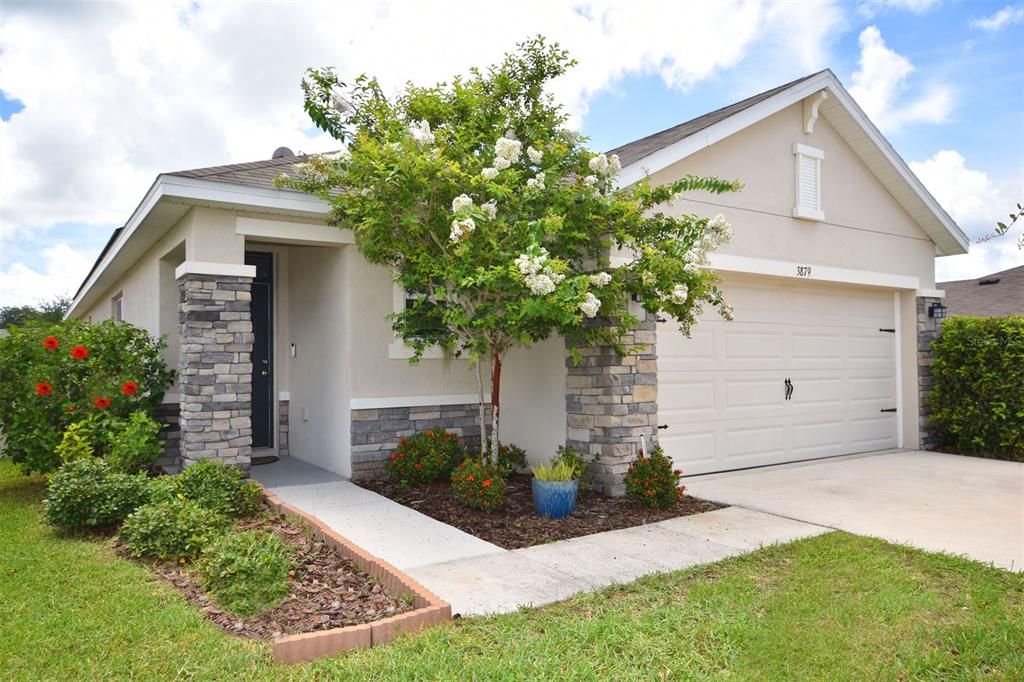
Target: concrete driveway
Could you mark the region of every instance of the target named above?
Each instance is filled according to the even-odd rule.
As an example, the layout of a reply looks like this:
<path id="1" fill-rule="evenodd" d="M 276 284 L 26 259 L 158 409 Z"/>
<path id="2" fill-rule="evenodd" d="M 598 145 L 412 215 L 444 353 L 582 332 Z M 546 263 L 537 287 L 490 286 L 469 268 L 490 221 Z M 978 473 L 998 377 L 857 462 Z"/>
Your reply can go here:
<path id="1" fill-rule="evenodd" d="M 683 479 L 690 495 L 899 543 L 906 543 L 926 550 L 950 552 L 1015 571 L 1024 571 L 1024 464 L 918 451 L 898 451 L 694 477 Z"/>

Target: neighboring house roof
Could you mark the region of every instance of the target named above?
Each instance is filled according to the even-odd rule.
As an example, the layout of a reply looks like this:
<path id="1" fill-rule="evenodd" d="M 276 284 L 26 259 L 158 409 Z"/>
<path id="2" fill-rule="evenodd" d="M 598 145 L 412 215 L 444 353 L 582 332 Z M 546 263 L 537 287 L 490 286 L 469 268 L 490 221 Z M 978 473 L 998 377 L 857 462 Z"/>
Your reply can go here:
<path id="1" fill-rule="evenodd" d="M 967 316 L 998 317 L 1014 314 L 1024 315 L 1024 265 L 992 274 L 975 279 L 944 282 L 937 283 L 936 287 L 945 291 L 945 302 L 948 316 L 960 315 Z"/>
<path id="2" fill-rule="evenodd" d="M 623 166 L 619 184 L 627 186 L 823 90 L 832 96 L 820 103 L 820 111 L 886 189 L 935 243 L 938 255 L 966 254 L 968 243 L 966 236 L 926 189 L 870 121 L 831 71 L 825 69 L 612 150 L 619 155 Z M 81 309 L 83 301 L 114 262 L 138 256 L 156 241 L 155 226 L 169 227 L 192 204 L 244 207 L 251 211 L 271 211 L 284 214 L 322 217 L 330 210 L 326 202 L 305 193 L 275 188 L 274 179 L 305 156 L 285 156 L 261 161 L 177 171 L 159 175 L 127 223 L 113 235 L 76 294 L 68 315 Z M 142 223 L 152 223 L 145 239 L 133 236 Z M 120 250 L 132 239 L 139 242 L 124 255 Z M 159 207 L 164 209 L 162 216 L 152 217 Z"/>

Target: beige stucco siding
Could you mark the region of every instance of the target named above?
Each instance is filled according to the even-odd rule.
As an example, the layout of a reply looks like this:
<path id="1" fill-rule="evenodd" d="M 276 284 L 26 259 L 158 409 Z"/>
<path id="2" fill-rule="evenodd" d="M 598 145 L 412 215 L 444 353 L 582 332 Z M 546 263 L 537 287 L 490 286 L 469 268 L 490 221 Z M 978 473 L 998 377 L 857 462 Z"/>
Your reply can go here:
<path id="1" fill-rule="evenodd" d="M 919 277 L 922 289 L 934 286 L 934 245 L 823 117 L 818 119 L 813 134 L 803 133 L 802 104 L 793 105 L 651 176 L 652 185 L 669 182 L 689 174 L 714 176 L 741 181 L 745 186 L 741 192 L 722 195 L 695 193 L 668 209 L 671 213 L 725 214 L 733 226 L 736 238 L 721 249 L 721 253 Z M 795 201 L 795 163 L 792 149 L 795 142 L 823 150 L 821 195 L 825 222 L 794 219 L 792 213 Z"/>

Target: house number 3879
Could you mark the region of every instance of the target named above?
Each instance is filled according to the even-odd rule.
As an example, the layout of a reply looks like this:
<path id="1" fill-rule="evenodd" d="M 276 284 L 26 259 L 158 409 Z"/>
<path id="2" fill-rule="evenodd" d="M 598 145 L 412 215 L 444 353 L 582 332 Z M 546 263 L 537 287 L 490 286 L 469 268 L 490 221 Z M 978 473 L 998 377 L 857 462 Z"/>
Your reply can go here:
<path id="1" fill-rule="evenodd" d="M 811 276 L 812 269 L 811 266 L 805 265 L 798 265 L 796 268 L 796 275 L 799 277 L 807 277 Z"/>

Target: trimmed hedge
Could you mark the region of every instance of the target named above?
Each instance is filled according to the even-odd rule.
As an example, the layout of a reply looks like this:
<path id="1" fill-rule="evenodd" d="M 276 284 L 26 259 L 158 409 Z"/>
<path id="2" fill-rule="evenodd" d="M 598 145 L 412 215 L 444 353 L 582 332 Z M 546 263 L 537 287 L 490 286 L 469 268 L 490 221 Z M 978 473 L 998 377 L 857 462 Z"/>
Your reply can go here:
<path id="1" fill-rule="evenodd" d="M 943 322 L 942 335 L 933 342 L 934 360 L 932 390 L 927 398 L 931 411 L 930 420 L 935 426 L 942 445 L 966 454 L 1024 462 L 1024 315 L 1000 318 L 952 317 Z"/>

